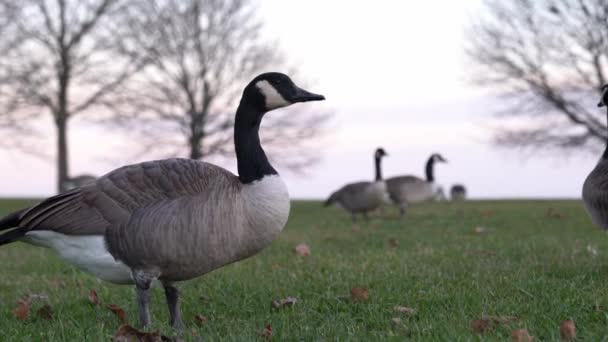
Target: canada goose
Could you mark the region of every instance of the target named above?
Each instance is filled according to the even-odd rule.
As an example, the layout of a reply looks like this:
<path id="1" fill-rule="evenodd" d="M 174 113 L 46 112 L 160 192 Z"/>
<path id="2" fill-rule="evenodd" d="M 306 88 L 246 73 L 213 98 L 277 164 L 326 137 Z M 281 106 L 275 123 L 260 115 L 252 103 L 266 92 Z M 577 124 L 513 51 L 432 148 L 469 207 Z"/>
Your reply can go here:
<path id="1" fill-rule="evenodd" d="M 461 184 L 455 184 L 451 187 L 450 192 L 450 194 L 451 200 L 456 201 L 461 200 L 465 200 L 466 198 L 467 191 L 465 186 Z"/>
<path id="2" fill-rule="evenodd" d="M 183 326 L 178 301 L 178 291 L 172 283 L 198 277 L 220 267 L 254 255 L 270 244 L 287 222 L 290 206 L 287 188 L 267 158 L 261 146 L 258 132 L 262 118 L 266 112 L 298 102 L 324 100 L 324 96 L 311 93 L 297 87 L 288 76 L 280 73 L 265 73 L 254 78 L 245 88 L 235 116 L 234 139 L 238 171 L 238 176 L 218 166 L 204 162 L 185 159 L 166 159 L 125 166 L 106 174 L 93 183 L 47 199 L 34 206 L 8 215 L 0 220 L 0 230 L 15 228 L 0 236 L 0 245 L 16 241 L 21 241 L 53 249 L 66 261 L 104 280 L 119 284 L 135 284 L 141 326 L 150 324 L 149 308 L 151 283 L 158 278 L 164 286 L 172 326 L 179 329 Z"/>
<path id="3" fill-rule="evenodd" d="M 437 188 L 434 182 L 434 164 L 437 162 L 447 162 L 447 160 L 437 153 L 433 153 L 429 158 L 426 164 L 425 170 L 426 174 L 426 180 L 412 175 L 391 177 L 386 180 L 387 190 L 391 201 L 395 204 L 399 206 L 401 216 L 404 215 L 408 204 L 434 199 L 437 193 Z"/>
<path id="4" fill-rule="evenodd" d="M 595 167 L 587 177 L 583 185 L 582 196 L 585 207 L 594 224 L 604 229 L 608 229 L 608 144 Z M 598 103 L 598 107 L 603 107 L 608 106 L 608 83 L 602 87 L 602 93 L 600 102 Z"/>
<path id="5" fill-rule="evenodd" d="M 65 182 L 68 190 L 69 190 L 86 185 L 93 182 L 98 178 L 94 176 L 88 174 L 85 174 L 70 178 Z"/>
<path id="6" fill-rule="evenodd" d="M 377 148 L 374 154 L 375 172 L 375 182 L 364 181 L 348 184 L 331 194 L 324 204 L 325 208 L 330 205 L 336 203 L 351 214 L 353 221 L 356 221 L 356 214 L 361 213 L 367 219 L 367 213 L 383 205 L 386 194 L 386 184 L 382 178 L 381 161 L 383 157 L 388 155 L 383 148 Z"/>

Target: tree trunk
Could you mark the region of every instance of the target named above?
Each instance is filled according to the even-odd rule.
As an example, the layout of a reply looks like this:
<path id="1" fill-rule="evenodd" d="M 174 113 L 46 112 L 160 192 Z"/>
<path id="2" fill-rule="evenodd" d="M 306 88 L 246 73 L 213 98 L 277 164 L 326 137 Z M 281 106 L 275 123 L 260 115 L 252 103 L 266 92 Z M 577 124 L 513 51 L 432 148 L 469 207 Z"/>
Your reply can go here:
<path id="1" fill-rule="evenodd" d="M 68 179 L 68 156 L 67 133 L 67 119 L 64 117 L 56 120 L 57 138 L 57 154 L 56 158 L 57 162 L 57 182 L 58 192 L 61 193 L 67 190 L 66 186 L 66 182 Z"/>
<path id="2" fill-rule="evenodd" d="M 194 134 L 190 139 L 189 145 L 190 149 L 190 154 L 189 159 L 199 160 L 203 157 L 202 154 L 202 138 L 199 134 Z"/>

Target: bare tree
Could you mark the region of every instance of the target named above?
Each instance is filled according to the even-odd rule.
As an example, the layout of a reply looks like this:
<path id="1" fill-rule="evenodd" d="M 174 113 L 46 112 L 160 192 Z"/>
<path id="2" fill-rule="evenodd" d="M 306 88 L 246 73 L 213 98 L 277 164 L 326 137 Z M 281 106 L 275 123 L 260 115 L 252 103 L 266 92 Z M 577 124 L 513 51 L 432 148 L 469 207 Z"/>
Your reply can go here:
<path id="1" fill-rule="evenodd" d="M 126 2 L 121 0 L 0 0 L 0 50 L 2 54 L 0 61 L 0 126 L 21 133 L 36 133 L 28 124 L 46 113 L 51 114 L 56 131 L 57 184 L 60 192 L 65 190 L 65 182 L 68 178 L 68 121 L 75 116 L 93 112 L 101 100 L 116 86 L 126 79 L 137 67 L 132 59 L 109 58 L 121 47 L 114 47 L 115 33 L 109 20 L 117 12 L 122 12 Z"/>
<path id="2" fill-rule="evenodd" d="M 195 159 L 211 156 L 228 156 L 232 151 L 232 123 L 237 100 L 245 84 L 257 74 L 266 71 L 285 71 L 287 66 L 275 43 L 266 41 L 261 37 L 262 25 L 256 15 L 257 7 L 255 2 L 247 0 L 141 0 L 124 15 L 123 32 L 121 36 L 130 50 L 123 51 L 129 56 L 144 55 L 148 63 L 146 68 L 127 83 L 106 104 L 120 114 L 118 126 L 137 132 L 146 152 L 153 151 L 167 156 L 182 155 Z M 303 148 L 319 135 L 328 117 L 327 113 L 305 114 L 305 106 L 284 115 L 274 115 L 265 121 L 264 144 L 275 158 L 279 156 L 284 165 L 295 168 L 310 164 L 314 160 L 312 151 Z"/>
<path id="3" fill-rule="evenodd" d="M 514 120 L 516 125 L 503 128 L 495 137 L 497 143 L 512 147 L 583 148 L 595 149 L 607 140 L 606 119 L 595 106 L 601 85 L 606 83 L 608 68 L 608 2 L 604 0 L 486 0 L 484 8 L 469 30 L 467 52 L 474 68 L 473 79 L 480 84 L 498 86 L 507 100 L 508 109 L 501 114 L 519 116 L 522 120 Z"/>

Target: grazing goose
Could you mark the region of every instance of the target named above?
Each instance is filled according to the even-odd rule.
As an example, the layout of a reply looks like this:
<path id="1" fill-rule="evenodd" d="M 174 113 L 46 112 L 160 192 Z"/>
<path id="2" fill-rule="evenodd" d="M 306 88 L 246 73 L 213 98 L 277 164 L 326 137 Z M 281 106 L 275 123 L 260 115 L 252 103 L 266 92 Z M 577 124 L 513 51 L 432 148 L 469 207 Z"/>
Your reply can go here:
<path id="1" fill-rule="evenodd" d="M 582 191 L 582 196 L 585 207 L 589 215 L 594 223 L 603 229 L 608 230 L 608 144 L 595 167 L 587 177 L 584 183 Z M 602 87 L 602 95 L 597 107 L 603 107 L 608 106 L 608 83 Z"/>
<path id="2" fill-rule="evenodd" d="M 164 286 L 172 326 L 179 328 L 183 326 L 178 301 L 178 291 L 173 283 L 194 278 L 223 266 L 254 255 L 269 245 L 286 224 L 290 208 L 290 202 L 286 186 L 268 160 L 261 146 L 258 132 L 262 118 L 266 112 L 298 102 L 324 100 L 324 96 L 311 93 L 297 87 L 288 76 L 280 73 L 266 73 L 255 77 L 245 88 L 235 116 L 234 139 L 238 168 L 238 176 L 218 166 L 204 162 L 185 159 L 172 159 L 153 161 L 122 167 L 103 176 L 91 184 L 51 197 L 32 207 L 12 213 L 0 220 L 0 229 L 12 229 L 0 236 L 0 245 L 16 241 L 21 241 L 53 249 L 66 261 L 104 280 L 119 284 L 135 284 L 141 326 L 150 324 L 149 308 L 151 283 L 158 278 Z"/>
<path id="3" fill-rule="evenodd" d="M 378 208 L 383 205 L 386 194 L 386 185 L 382 178 L 381 161 L 383 157 L 388 155 L 383 148 L 377 148 L 374 154 L 375 170 L 375 182 L 365 181 L 347 184 L 330 195 L 324 205 L 326 207 L 334 203 L 336 203 L 351 214 L 353 221 L 356 221 L 356 214 L 360 213 L 368 220 L 367 213 Z"/>
<path id="4" fill-rule="evenodd" d="M 438 190 L 434 180 L 434 164 L 437 162 L 446 162 L 448 161 L 439 154 L 435 153 L 429 157 L 425 167 L 426 175 L 426 180 L 412 175 L 400 176 L 392 177 L 386 180 L 387 190 L 391 201 L 395 204 L 399 206 L 401 216 L 404 216 L 408 204 L 435 199 Z"/>
<path id="5" fill-rule="evenodd" d="M 465 186 L 461 184 L 455 184 L 451 187 L 450 192 L 450 196 L 453 201 L 465 200 L 466 198 L 467 191 Z"/>

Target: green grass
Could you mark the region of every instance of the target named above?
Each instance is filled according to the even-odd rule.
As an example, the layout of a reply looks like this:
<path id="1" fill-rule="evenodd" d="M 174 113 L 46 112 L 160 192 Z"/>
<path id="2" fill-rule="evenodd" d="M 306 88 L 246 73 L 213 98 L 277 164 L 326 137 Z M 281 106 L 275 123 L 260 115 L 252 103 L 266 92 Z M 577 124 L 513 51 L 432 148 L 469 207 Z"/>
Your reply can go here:
<path id="1" fill-rule="evenodd" d="M 258 335 L 268 323 L 272 325 L 275 340 L 401 340 L 406 339 L 430 341 L 507 340 L 514 329 L 525 328 L 539 340 L 559 340 L 559 323 L 570 318 L 576 322 L 579 340 L 595 341 L 608 340 L 608 237 L 592 225 L 578 201 L 486 201 L 478 202 L 425 204 L 413 207 L 407 220 L 373 218 L 370 223 L 354 227 L 345 213 L 336 208 L 324 209 L 317 202 L 294 202 L 288 225 L 277 241 L 259 255 L 183 284 L 183 314 L 188 328 L 180 335 L 187 340 L 259 340 Z M 107 341 L 121 323 L 106 309 L 88 304 L 87 291 L 95 289 L 103 303 L 116 304 L 126 309 L 129 323 L 138 324 L 133 288 L 103 283 L 65 264 L 51 251 L 19 243 L 0 247 L 0 341 Z M 27 293 L 45 293 L 54 312 L 54 320 L 46 321 L 33 314 L 24 323 L 11 314 L 17 299 Z M 168 316 L 161 287 L 156 286 L 153 300 L 153 329 L 160 329 L 167 336 L 179 336 L 166 323 Z M 483 315 L 514 316 L 519 318 L 481 335 L 471 332 L 471 321 Z M 356 286 L 369 287 L 370 299 L 356 304 L 340 298 Z M 272 310 L 270 300 L 294 296 L 299 300 L 292 308 Z M 292 248 L 301 241 L 311 245 L 312 256 L 304 258 L 295 255 Z M 413 307 L 418 313 L 410 317 L 392 311 L 395 305 Z M 4 213 L 23 204 L 17 201 L 5 201 L 0 205 Z M 194 324 L 196 314 L 206 315 L 210 320 L 201 327 Z M 549 207 L 564 217 L 546 217 Z M 390 321 L 394 317 L 402 317 L 402 325 L 396 325 Z M 475 226 L 486 227 L 485 233 L 474 233 Z M 399 246 L 391 247 L 388 239 L 398 239 Z M 33 312 L 42 304 L 33 303 Z"/>

